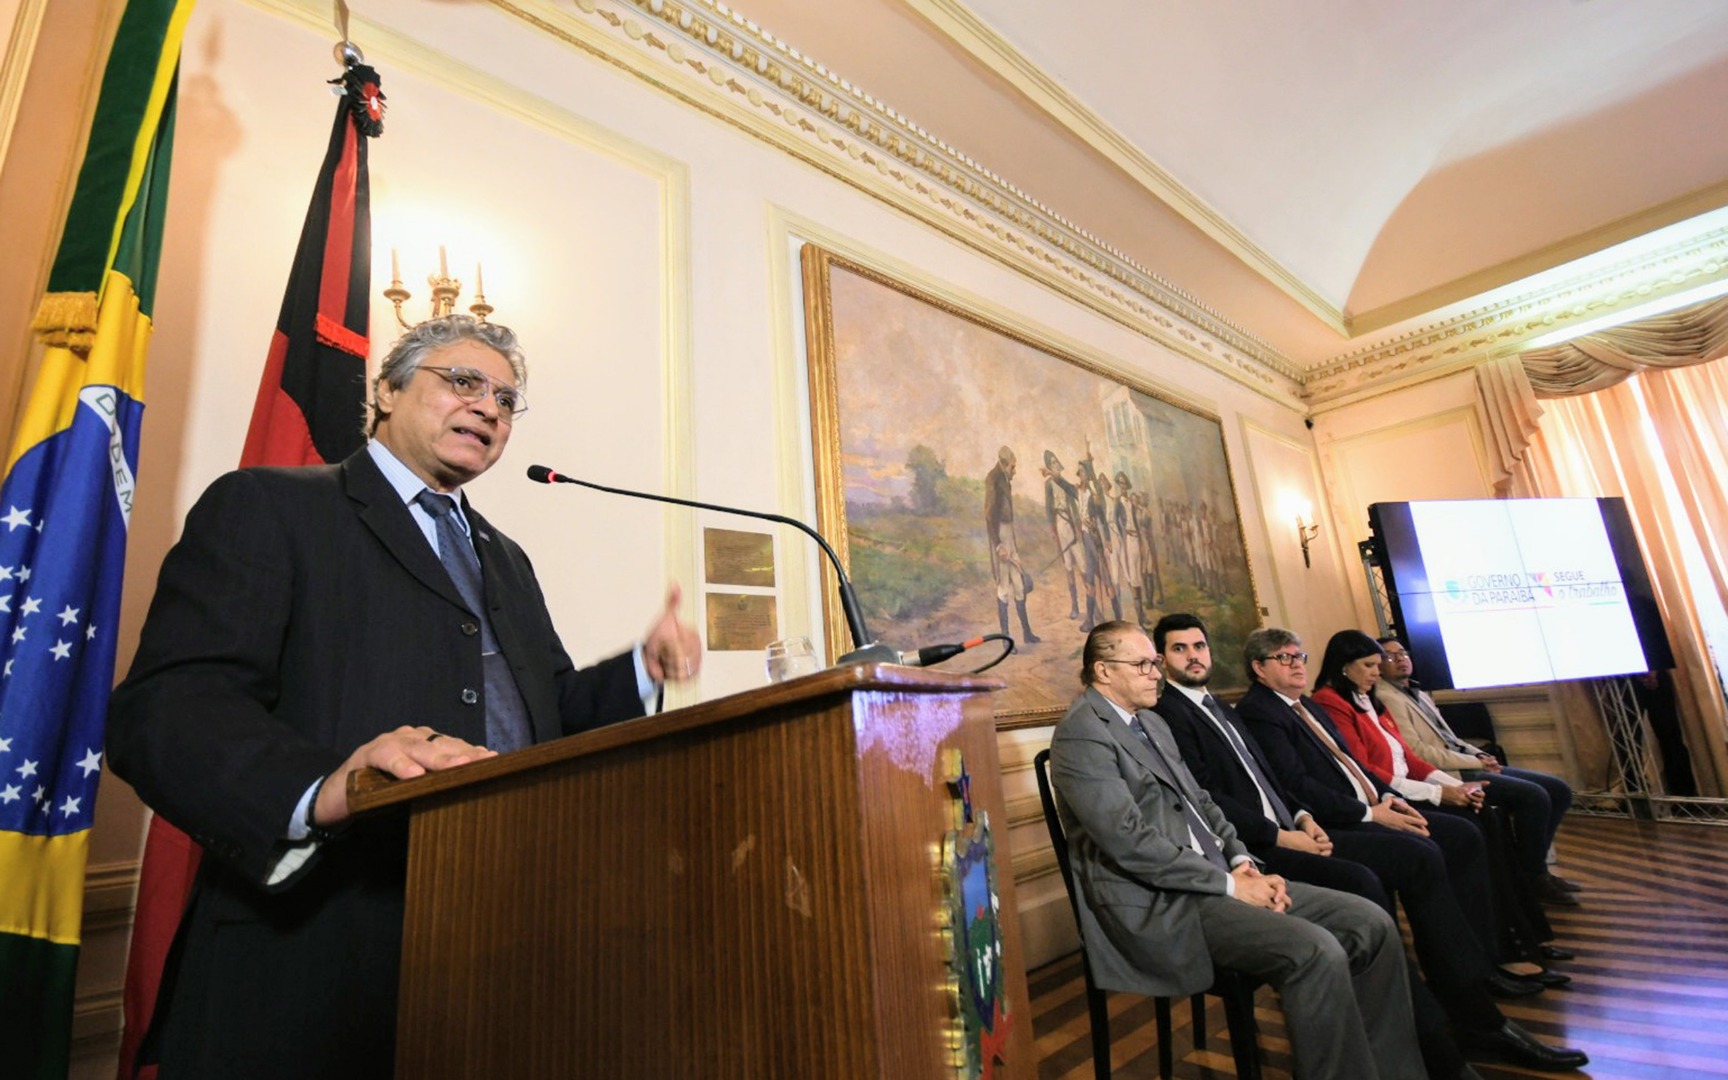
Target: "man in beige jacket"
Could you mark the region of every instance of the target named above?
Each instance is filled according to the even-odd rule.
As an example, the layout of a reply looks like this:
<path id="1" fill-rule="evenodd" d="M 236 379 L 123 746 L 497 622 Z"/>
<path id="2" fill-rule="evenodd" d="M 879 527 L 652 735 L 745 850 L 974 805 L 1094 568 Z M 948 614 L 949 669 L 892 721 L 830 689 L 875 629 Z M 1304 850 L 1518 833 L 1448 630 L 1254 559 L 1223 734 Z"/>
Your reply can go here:
<path id="1" fill-rule="evenodd" d="M 1395 636 L 1378 638 L 1386 657 L 1377 696 L 1412 752 L 1430 764 L 1469 780 L 1486 780 L 1489 803 L 1502 807 L 1511 819 L 1520 869 L 1532 879 L 1535 892 L 1545 902 L 1573 907 L 1577 887 L 1548 871 L 1547 855 L 1562 818 L 1572 801 L 1572 791 L 1563 779 L 1548 774 L 1506 766 L 1494 756 L 1456 736 L 1430 695 L 1413 680 L 1413 659 L 1404 643 Z"/>

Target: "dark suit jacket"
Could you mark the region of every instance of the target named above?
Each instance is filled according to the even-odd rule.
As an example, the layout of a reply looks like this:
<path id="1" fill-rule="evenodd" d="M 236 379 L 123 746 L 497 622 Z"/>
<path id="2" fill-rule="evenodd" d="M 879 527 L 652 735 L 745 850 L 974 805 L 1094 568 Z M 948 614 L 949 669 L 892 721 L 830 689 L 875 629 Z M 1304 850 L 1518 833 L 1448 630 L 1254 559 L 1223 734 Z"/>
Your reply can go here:
<path id="1" fill-rule="evenodd" d="M 1201 708 L 1180 691 L 1166 686 L 1154 710 L 1167 722 L 1189 770 L 1220 807 L 1248 848 L 1258 854 L 1276 845 L 1279 827 L 1263 811 L 1258 787 L 1232 747 Z M 1304 808 L 1281 781 L 1254 737 L 1226 703 L 1220 702 L 1225 714 L 1231 718 L 1249 753 L 1292 814 Z"/>
<path id="2" fill-rule="evenodd" d="M 302 793 L 370 738 L 399 725 L 425 725 L 479 744 L 484 741 L 483 708 L 463 696 L 484 686 L 478 625 L 409 512 L 364 449 L 336 467 L 240 470 L 218 479 L 189 513 L 183 535 L 165 560 L 133 667 L 111 700 L 107 748 L 111 766 L 152 807 L 203 845 L 207 853 L 164 982 L 158 1017 L 166 1080 L 176 1076 L 389 1075 L 407 850 L 401 819 L 361 820 L 281 883 L 264 884 L 286 845 L 283 835 Z M 559 642 L 531 567 L 521 549 L 466 507 L 481 562 L 490 620 L 520 686 L 538 741 L 642 713 L 629 654 L 578 672 Z"/>
<path id="3" fill-rule="evenodd" d="M 1247 724 L 1278 779 L 1324 828 L 1363 822 L 1366 809 L 1329 751 L 1322 745 L 1290 706 L 1263 684 L 1256 682 L 1236 705 L 1237 713 Z M 1301 698 L 1304 708 L 1322 724 L 1340 747 L 1348 753 L 1348 745 L 1330 725 L 1324 709 L 1307 696 Z M 1391 790 L 1364 767 L 1363 771 L 1382 797 Z"/>
<path id="4" fill-rule="evenodd" d="M 1099 693 L 1089 689 L 1079 697 L 1054 732 L 1051 745 L 1051 774 L 1071 852 L 1072 871 L 1085 902 L 1081 906 L 1081 930 L 1095 979 L 1103 988 L 1163 996 L 1181 996 L 1200 991 L 1213 981 L 1213 968 L 1195 905 L 1199 896 L 1226 896 L 1228 876 L 1192 849 L 1178 793 L 1184 794 L 1217 836 L 1225 857 L 1232 862 L 1247 852 L 1226 817 L 1186 769 L 1163 721 L 1149 710 L 1140 712 L 1142 723 L 1175 768 L 1167 768 Z"/>

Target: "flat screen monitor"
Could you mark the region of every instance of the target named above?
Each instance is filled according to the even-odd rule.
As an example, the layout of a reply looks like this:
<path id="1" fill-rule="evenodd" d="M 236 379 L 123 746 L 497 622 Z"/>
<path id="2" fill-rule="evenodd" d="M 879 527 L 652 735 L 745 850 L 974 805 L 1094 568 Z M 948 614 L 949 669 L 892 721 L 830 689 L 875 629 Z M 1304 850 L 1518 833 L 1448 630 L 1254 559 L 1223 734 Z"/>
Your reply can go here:
<path id="1" fill-rule="evenodd" d="M 1432 689 L 1467 689 L 1621 675 L 1672 667 L 1672 655 L 1624 500 L 1576 498 L 1375 503 L 1369 507 L 1370 523 L 1396 626 L 1415 655 L 1421 680 Z"/>

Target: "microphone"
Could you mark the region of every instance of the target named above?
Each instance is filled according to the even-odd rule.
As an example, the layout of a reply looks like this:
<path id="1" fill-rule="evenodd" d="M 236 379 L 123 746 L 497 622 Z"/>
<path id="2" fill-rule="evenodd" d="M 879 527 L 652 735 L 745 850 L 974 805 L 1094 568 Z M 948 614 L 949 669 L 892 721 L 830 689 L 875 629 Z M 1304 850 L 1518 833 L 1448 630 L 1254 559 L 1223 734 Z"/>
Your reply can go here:
<path id="1" fill-rule="evenodd" d="M 836 554 L 827 541 L 811 527 L 793 518 L 772 513 L 738 508 L 609 486 L 565 475 L 542 465 L 532 465 L 525 471 L 529 479 L 542 484 L 568 483 L 611 494 L 760 519 L 794 527 L 813 539 L 827 556 L 838 578 L 841 605 L 855 649 L 837 658 L 837 665 L 873 663 L 908 663 L 899 652 L 870 638 L 862 612 L 850 582 Z"/>

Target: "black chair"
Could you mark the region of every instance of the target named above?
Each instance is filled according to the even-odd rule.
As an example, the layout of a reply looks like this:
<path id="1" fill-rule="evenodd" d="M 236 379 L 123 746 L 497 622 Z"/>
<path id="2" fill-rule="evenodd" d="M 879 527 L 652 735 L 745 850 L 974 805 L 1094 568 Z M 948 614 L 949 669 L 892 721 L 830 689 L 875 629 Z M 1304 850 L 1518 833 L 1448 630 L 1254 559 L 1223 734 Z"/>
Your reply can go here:
<path id="1" fill-rule="evenodd" d="M 1223 1000 L 1236 1074 L 1242 1080 L 1261 1080 L 1253 997 L 1257 982 L 1238 972 L 1221 968 L 1216 970 L 1214 984 L 1205 992 L 1191 997 L 1193 1039 L 1196 1049 L 1205 1049 L 1205 993 L 1215 994 Z M 1069 851 L 1049 775 L 1049 749 L 1035 755 L 1034 769 L 1049 835 L 1076 923 L 1079 928 L 1081 899 L 1071 874 Z M 1092 1039 L 1095 1080 L 1109 1080 L 1111 1073 L 1111 1049 L 1107 992 L 1097 986 L 1083 942 L 1081 954 Z M 1154 997 L 1160 1077 L 1169 1080 L 1173 1070 L 1172 1025 L 1170 998 Z"/>

